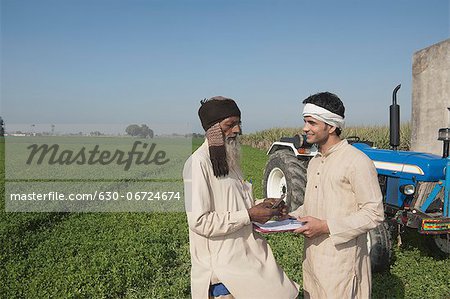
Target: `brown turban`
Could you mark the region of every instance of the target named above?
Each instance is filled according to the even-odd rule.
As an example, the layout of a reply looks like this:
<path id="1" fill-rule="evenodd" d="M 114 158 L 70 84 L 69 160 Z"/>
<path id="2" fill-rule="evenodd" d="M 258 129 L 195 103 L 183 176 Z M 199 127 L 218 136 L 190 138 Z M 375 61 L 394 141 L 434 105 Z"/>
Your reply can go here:
<path id="1" fill-rule="evenodd" d="M 236 116 L 240 117 L 241 113 L 237 105 L 234 100 L 220 96 L 216 96 L 207 100 L 201 101 L 202 104 L 198 112 L 202 125 L 206 132 L 210 127 L 224 119 L 232 116 Z"/>
<path id="2" fill-rule="evenodd" d="M 221 129 L 219 123 L 224 119 L 233 116 L 241 117 L 241 113 L 237 105 L 234 100 L 220 96 L 216 96 L 209 99 L 201 101 L 201 106 L 198 112 L 202 125 L 206 132 L 206 137 L 208 142 L 210 157 L 215 177 L 225 176 L 228 175 L 229 171 L 228 165 L 226 157 L 226 152 L 224 140 L 224 134 Z"/>

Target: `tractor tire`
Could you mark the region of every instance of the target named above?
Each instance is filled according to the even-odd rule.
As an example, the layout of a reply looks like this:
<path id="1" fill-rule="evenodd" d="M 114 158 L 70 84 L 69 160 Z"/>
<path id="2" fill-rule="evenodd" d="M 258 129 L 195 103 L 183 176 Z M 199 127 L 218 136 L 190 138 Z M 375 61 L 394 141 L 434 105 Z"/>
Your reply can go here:
<path id="1" fill-rule="evenodd" d="M 433 255 L 439 258 L 446 258 L 450 257 L 450 234 L 442 234 L 440 235 L 433 235 L 427 236 L 425 240 L 426 240 L 428 247 Z"/>
<path id="2" fill-rule="evenodd" d="M 384 222 L 368 232 L 367 235 L 367 243 L 371 262 L 371 266 L 372 272 L 377 273 L 382 272 L 389 271 L 392 258 L 392 246 L 391 235 L 389 229 L 389 225 L 385 220 Z"/>
<path id="3" fill-rule="evenodd" d="M 285 201 L 287 206 L 293 211 L 303 204 L 306 185 L 306 170 L 308 165 L 309 159 L 302 160 L 297 158 L 290 150 L 279 150 L 272 154 L 271 154 L 265 168 L 264 174 L 263 185 L 264 196 L 267 198 L 279 198 L 281 195 L 286 194 Z"/>

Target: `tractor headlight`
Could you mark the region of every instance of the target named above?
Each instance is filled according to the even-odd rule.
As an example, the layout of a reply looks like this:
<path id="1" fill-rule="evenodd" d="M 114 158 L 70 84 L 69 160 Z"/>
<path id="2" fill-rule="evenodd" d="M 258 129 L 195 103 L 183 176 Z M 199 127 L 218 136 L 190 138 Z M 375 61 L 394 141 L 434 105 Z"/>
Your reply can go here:
<path id="1" fill-rule="evenodd" d="M 411 184 L 406 184 L 408 185 L 404 185 L 400 186 L 400 192 L 404 194 L 405 195 L 413 195 L 415 191 L 415 186 Z"/>

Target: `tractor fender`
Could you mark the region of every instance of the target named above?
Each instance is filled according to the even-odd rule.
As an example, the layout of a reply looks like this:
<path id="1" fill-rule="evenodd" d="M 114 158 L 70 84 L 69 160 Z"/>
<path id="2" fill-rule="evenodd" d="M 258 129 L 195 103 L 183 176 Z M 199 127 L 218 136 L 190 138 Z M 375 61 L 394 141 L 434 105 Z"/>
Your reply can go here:
<path id="1" fill-rule="evenodd" d="M 267 152 L 267 155 L 270 155 L 280 150 L 289 150 L 294 156 L 299 157 L 312 157 L 316 155 L 317 153 L 317 148 L 313 147 L 308 151 L 304 153 L 300 153 L 293 143 L 289 142 L 282 142 L 278 141 L 273 143 Z"/>

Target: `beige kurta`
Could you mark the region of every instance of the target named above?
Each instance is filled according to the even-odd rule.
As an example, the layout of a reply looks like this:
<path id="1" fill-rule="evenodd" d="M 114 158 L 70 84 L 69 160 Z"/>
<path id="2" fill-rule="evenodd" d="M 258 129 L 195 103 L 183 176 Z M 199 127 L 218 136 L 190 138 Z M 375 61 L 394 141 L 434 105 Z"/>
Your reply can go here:
<path id="1" fill-rule="evenodd" d="M 296 298 L 299 286 L 290 280 L 276 262 L 270 248 L 265 239 L 254 232 L 247 210 L 254 205 L 250 183 L 245 182 L 233 171 L 227 177 L 218 178 L 214 176 L 210 160 L 207 140 L 189 159 L 184 166 L 183 177 L 185 184 L 185 202 L 188 219 L 191 261 L 191 286 L 192 298 L 208 299 L 208 292 L 210 283 L 221 282 L 225 285 L 234 297 L 238 299 L 257 298 Z"/>
<path id="2" fill-rule="evenodd" d="M 309 298 L 370 298 L 371 292 L 371 275 L 370 258 L 368 254 L 366 232 L 375 227 L 383 221 L 384 217 L 381 192 L 378 183 L 376 170 L 372 161 L 363 153 L 343 140 L 323 155 L 319 153 L 310 161 L 307 172 L 307 184 L 304 205 L 290 215 L 297 216 L 311 216 L 326 220 L 331 234 L 309 239 L 305 237 L 305 247 L 303 265 L 303 278 L 305 297 Z"/>

